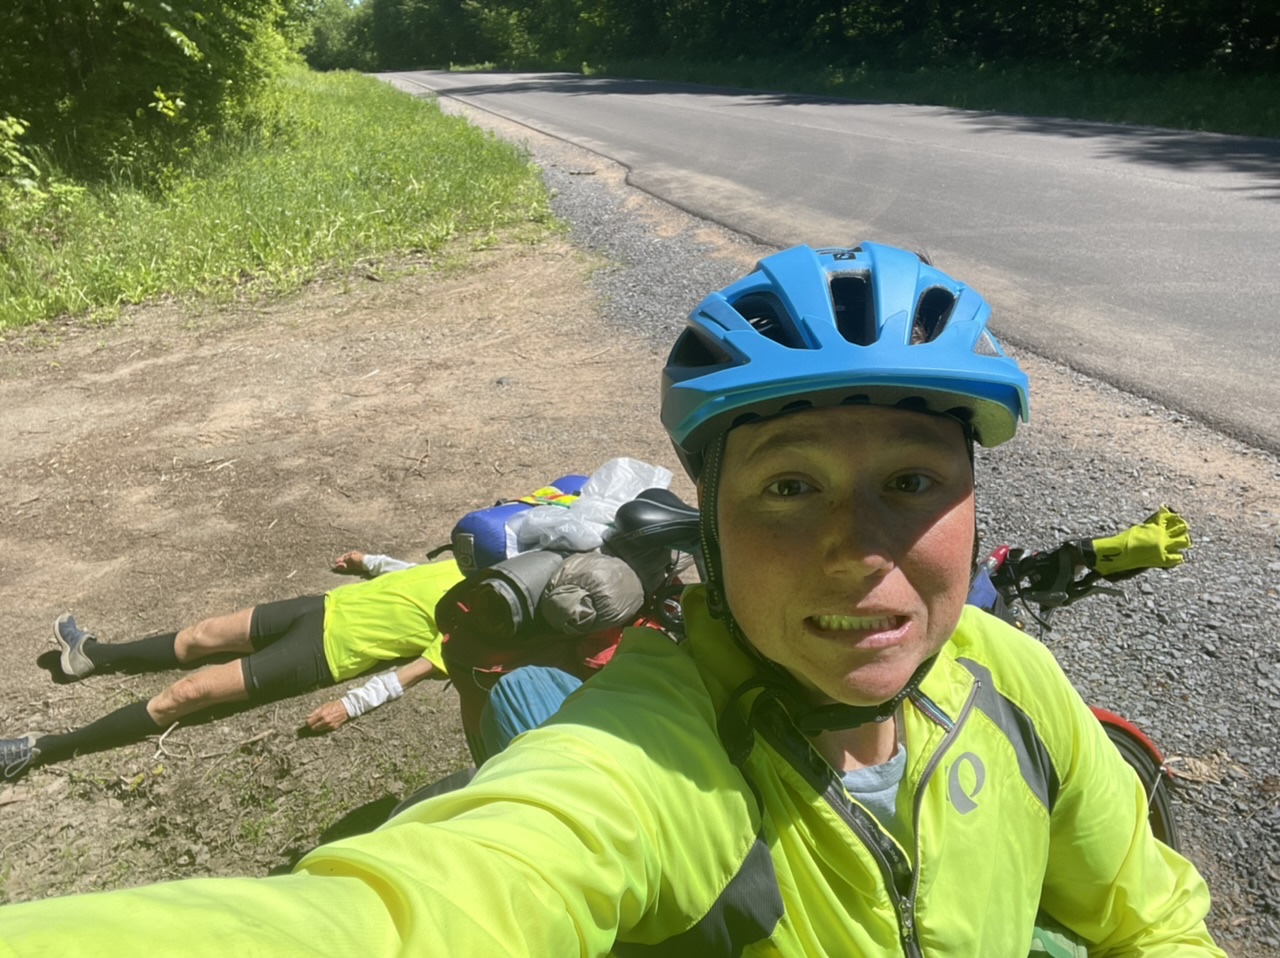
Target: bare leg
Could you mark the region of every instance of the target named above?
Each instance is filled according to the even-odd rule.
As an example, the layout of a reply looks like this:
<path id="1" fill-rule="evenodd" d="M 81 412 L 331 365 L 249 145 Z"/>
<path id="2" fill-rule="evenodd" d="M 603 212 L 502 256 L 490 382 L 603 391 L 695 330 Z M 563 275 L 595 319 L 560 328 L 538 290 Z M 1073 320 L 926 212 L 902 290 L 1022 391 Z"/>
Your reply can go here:
<path id="1" fill-rule="evenodd" d="M 250 626 L 254 609 L 250 608 L 224 615 L 208 618 L 182 630 L 176 635 L 175 652 L 179 662 L 189 663 L 214 654 L 227 652 L 247 654 L 253 651 L 250 639 Z"/>
<path id="2" fill-rule="evenodd" d="M 161 733 L 177 719 L 216 704 L 248 699 L 240 660 L 206 668 L 184 677 L 148 701 L 139 700 L 120 708 L 85 726 L 70 732 L 39 737 L 36 742 L 41 762 L 58 761 L 73 754 L 96 751 L 138 741 L 148 735 Z"/>
<path id="3" fill-rule="evenodd" d="M 147 704 L 147 712 L 157 725 L 163 728 L 182 717 L 218 704 L 248 700 L 248 695 L 241 662 L 235 661 L 204 668 L 179 680 L 152 698 Z"/>

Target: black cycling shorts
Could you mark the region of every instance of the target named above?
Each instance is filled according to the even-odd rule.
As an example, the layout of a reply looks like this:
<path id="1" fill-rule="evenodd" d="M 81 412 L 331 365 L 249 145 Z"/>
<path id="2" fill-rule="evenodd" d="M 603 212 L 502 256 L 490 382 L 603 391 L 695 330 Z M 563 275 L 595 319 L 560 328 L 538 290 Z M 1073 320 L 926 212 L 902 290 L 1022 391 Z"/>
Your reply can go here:
<path id="1" fill-rule="evenodd" d="M 324 595 L 313 595 L 259 605 L 253 609 L 250 627 L 250 639 L 254 652 L 240 660 L 249 701 L 259 703 L 292 696 L 335 684 L 325 655 L 323 638 L 324 616 Z"/>

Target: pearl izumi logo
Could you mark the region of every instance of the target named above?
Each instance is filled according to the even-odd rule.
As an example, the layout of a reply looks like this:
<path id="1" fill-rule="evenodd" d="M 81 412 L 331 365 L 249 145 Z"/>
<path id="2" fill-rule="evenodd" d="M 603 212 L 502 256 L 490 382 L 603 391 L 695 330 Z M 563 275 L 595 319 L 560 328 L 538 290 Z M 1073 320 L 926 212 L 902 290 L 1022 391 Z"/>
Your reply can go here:
<path id="1" fill-rule="evenodd" d="M 968 814 L 979 806 L 975 799 L 985 784 L 985 767 L 980 758 L 971 752 L 967 752 L 960 755 L 951 766 L 948 775 L 948 785 L 950 801 L 960 814 Z"/>

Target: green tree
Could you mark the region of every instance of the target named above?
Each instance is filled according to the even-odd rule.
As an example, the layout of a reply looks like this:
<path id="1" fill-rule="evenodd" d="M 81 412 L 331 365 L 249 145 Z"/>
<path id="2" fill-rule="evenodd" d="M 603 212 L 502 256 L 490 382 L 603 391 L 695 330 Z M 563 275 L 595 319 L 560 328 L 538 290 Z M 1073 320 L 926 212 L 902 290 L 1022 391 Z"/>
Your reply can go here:
<path id="1" fill-rule="evenodd" d="M 308 35 L 301 46 L 301 52 L 309 65 L 318 70 L 351 69 L 366 71 L 377 69 L 371 33 L 372 3 L 353 3 L 349 0 L 316 0 L 306 12 Z"/>
<path id="2" fill-rule="evenodd" d="M 364 0 L 371 8 L 370 34 L 378 68 L 385 70 L 409 69 L 417 67 L 446 67 L 452 64 L 467 64 L 492 60 L 504 56 L 509 51 L 494 40 L 494 27 L 502 25 L 503 20 L 489 17 L 484 5 L 468 0 Z"/>
<path id="3" fill-rule="evenodd" d="M 90 175 L 130 161 L 145 163 L 201 131 L 244 119 L 264 86 L 291 54 L 283 33 L 300 0 L 12 0 L 0 36 L 0 111 L 29 120 L 31 142 L 53 153 L 62 165 Z"/>

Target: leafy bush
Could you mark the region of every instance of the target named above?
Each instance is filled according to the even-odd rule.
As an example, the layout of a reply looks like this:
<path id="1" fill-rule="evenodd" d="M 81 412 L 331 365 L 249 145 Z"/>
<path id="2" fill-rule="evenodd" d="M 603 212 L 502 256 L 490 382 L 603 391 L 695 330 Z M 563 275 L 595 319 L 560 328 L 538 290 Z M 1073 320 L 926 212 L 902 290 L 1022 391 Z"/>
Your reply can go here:
<path id="1" fill-rule="evenodd" d="M 78 176 L 116 175 L 124 167 L 134 177 L 190 152 L 194 131 L 211 131 L 244 115 L 259 93 L 292 56 L 280 29 L 300 0 L 31 0 L 10 0 L 0 38 L 0 110 L 29 120 L 31 142 L 50 152 L 62 169 Z"/>
<path id="2" fill-rule="evenodd" d="M 24 120 L 5 114 L 0 117 L 0 203 L 16 201 L 15 193 L 31 194 L 39 192 L 37 182 L 40 176 L 40 169 L 19 141 L 30 125 Z"/>
<path id="3" fill-rule="evenodd" d="M 347 0 L 317 0 L 308 20 L 310 35 L 300 48 L 307 63 L 314 69 L 323 71 L 345 69 L 370 71 L 376 68 L 371 35 L 371 3 L 352 4 Z"/>
<path id="4" fill-rule="evenodd" d="M 400 253 L 431 254 L 459 235 L 483 245 L 501 230 L 524 228 L 538 235 L 551 223 L 545 189 L 527 157 L 515 147 L 443 113 L 434 102 L 411 98 L 380 82 L 349 73 L 317 74 L 293 67 L 258 102 L 273 105 L 257 122 L 213 136 L 191 164 L 171 170 L 160 187 L 139 188 L 123 180 L 94 184 L 88 190 L 52 192 L 39 202 L 0 206 L 0 328 L 71 313 L 106 311 L 162 294 L 227 298 L 238 294 L 290 290 L 326 269 Z"/>

